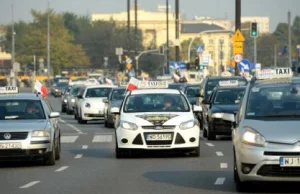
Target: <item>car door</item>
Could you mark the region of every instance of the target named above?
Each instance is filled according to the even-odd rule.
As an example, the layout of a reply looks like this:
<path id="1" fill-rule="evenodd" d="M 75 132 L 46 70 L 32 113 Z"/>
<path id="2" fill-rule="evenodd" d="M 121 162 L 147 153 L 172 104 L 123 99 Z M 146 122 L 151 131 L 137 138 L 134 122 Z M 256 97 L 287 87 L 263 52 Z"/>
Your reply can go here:
<path id="1" fill-rule="evenodd" d="M 49 118 L 49 116 L 53 110 L 52 106 L 50 104 L 47 99 L 42 99 L 42 103 L 46 114 L 46 117 L 49 121 L 51 125 L 54 130 L 53 133 L 51 131 L 51 134 L 56 134 L 55 135 L 55 139 L 57 140 L 59 136 L 59 129 L 58 122 L 58 118 Z"/>
<path id="2" fill-rule="evenodd" d="M 84 93 L 86 89 L 86 87 L 81 87 L 75 99 L 75 110 L 78 116 L 79 116 L 80 110 L 80 104 L 83 97 Z"/>

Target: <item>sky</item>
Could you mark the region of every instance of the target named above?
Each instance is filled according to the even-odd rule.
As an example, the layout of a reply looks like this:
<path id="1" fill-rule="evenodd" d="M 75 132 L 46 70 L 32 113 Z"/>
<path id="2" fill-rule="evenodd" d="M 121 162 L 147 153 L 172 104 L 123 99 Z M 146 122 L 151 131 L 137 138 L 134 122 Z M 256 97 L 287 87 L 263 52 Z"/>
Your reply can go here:
<path id="1" fill-rule="evenodd" d="M 242 0 L 242 16 L 266 16 L 270 18 L 270 29 L 272 33 L 274 31 L 278 23 L 283 22 L 287 22 L 287 13 L 289 9 L 292 14 L 292 22 L 296 15 L 300 15 L 300 0 Z M 95 13 L 109 13 L 126 11 L 127 7 L 127 0 L 49 0 L 51 8 L 58 12 L 63 12 L 68 11 L 83 15 Z M 190 19 L 196 16 L 207 16 L 217 18 L 225 18 L 226 15 L 228 19 L 234 20 L 235 14 L 235 0 L 180 0 L 180 12 L 184 12 L 185 16 Z M 30 12 L 31 9 L 46 10 L 48 0 L 0 0 L 0 24 L 9 24 L 12 20 L 12 15 L 11 8 L 13 3 L 14 7 L 14 17 L 16 21 L 23 20 L 28 21 L 32 20 Z M 145 10 L 156 11 L 159 4 L 165 4 L 166 0 L 138 0 L 139 6 Z M 172 10 L 174 10 L 175 0 L 169 0 Z M 134 0 L 131 0 L 133 6 Z"/>

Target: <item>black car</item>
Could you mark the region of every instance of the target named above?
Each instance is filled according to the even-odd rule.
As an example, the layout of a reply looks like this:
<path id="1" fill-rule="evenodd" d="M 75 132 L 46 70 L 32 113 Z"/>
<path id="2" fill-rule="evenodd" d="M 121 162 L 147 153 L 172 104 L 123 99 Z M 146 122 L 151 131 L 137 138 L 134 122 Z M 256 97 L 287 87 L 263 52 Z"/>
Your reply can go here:
<path id="1" fill-rule="evenodd" d="M 200 88 L 200 84 L 189 84 L 188 86 L 187 84 L 184 90 L 184 93 L 187 97 L 191 105 L 197 104 L 197 97 L 199 93 Z"/>
<path id="2" fill-rule="evenodd" d="M 202 131 L 203 130 L 205 126 L 203 120 L 206 116 L 203 112 L 207 112 L 208 107 L 207 105 L 202 103 L 203 100 L 207 101 L 212 93 L 213 89 L 217 86 L 218 86 L 220 81 L 233 80 L 237 80 L 239 84 L 239 86 L 245 86 L 249 83 L 248 82 L 246 79 L 246 78 L 239 76 L 215 76 L 211 77 L 206 77 L 202 82 L 200 86 L 200 92 L 198 96 L 198 105 L 202 107 L 202 114 L 199 114 L 200 127 Z"/>
<path id="3" fill-rule="evenodd" d="M 208 109 L 203 112 L 207 116 L 203 118 L 204 124 L 204 129 L 203 136 L 208 138 L 208 140 L 215 140 L 217 135 L 231 135 L 232 129 L 234 122 L 235 115 L 239 108 L 240 103 L 243 97 L 246 87 L 247 86 L 217 86 L 212 92 L 208 100 L 203 100 L 202 104 L 208 105 Z"/>
<path id="4" fill-rule="evenodd" d="M 62 95 L 65 90 L 69 85 L 69 83 L 65 82 L 60 82 L 56 84 L 54 84 L 52 85 L 51 92 L 54 97 L 58 97 L 62 96 Z"/>

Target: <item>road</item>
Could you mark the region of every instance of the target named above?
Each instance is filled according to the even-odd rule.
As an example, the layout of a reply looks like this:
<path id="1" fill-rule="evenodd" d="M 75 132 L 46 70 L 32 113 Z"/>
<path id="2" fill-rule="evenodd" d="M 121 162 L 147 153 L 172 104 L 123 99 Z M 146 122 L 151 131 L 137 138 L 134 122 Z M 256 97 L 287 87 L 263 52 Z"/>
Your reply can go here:
<path id="1" fill-rule="evenodd" d="M 231 193 L 235 193 L 235 186 L 233 180 L 232 144 L 230 138 L 226 137 L 222 137 L 215 141 L 211 141 L 201 138 L 201 156 L 198 158 L 170 153 L 146 153 L 137 155 L 136 157 L 123 159 L 116 159 L 114 154 L 115 142 L 114 130 L 105 128 L 103 122 L 92 122 L 85 125 L 78 125 L 71 115 L 61 114 L 60 125 L 62 132 L 62 147 L 61 160 L 57 162 L 55 166 L 44 166 L 37 162 L 7 163 L 1 164 L 0 173 L 1 171 L 0 182 L 1 194 L 20 193 L 31 193 L 29 194 L 41 193 L 45 194 L 64 193 L 80 194 L 85 193 L 110 193 L 114 194 L 121 193 L 125 194 L 162 193 L 178 194 L 189 193 L 215 194 L 220 193 L 224 194 Z M 299 189 L 295 191 L 291 191 L 292 186 L 280 184 L 258 185 L 254 185 L 255 193 L 286 193 L 286 191 L 299 193 Z M 48 97 L 55 111 L 60 111 L 60 98 L 56 98 Z"/>

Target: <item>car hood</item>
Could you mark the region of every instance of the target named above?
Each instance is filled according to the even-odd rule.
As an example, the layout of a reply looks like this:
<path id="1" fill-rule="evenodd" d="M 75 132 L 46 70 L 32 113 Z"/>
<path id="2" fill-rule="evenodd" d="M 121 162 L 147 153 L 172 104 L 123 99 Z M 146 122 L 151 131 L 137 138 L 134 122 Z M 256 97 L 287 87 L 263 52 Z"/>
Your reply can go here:
<path id="1" fill-rule="evenodd" d="M 262 120 L 248 120 L 242 124 L 244 125 L 242 126 L 250 127 L 260 133 L 264 137 L 267 142 L 273 142 L 278 143 L 293 144 L 299 141 L 300 141 L 300 131 L 299 127 L 300 125 L 300 121 L 289 121 L 284 121 L 280 120 L 274 121 L 275 120 L 270 121 Z"/>
<path id="2" fill-rule="evenodd" d="M 185 122 L 194 119 L 192 112 L 173 112 L 169 113 L 163 112 L 158 112 L 152 113 L 154 112 L 150 113 L 129 113 L 121 114 L 121 120 L 126 121 L 133 122 L 139 126 L 146 125 L 151 125 L 149 126 L 158 125 L 179 125 L 183 122 Z"/>
<path id="3" fill-rule="evenodd" d="M 42 130 L 46 129 L 49 122 L 45 120 L 5 120 L 1 120 L 0 125 L 0 131 L 8 131 L 6 132 L 13 131 L 29 131 L 38 130 Z"/>
<path id="4" fill-rule="evenodd" d="M 237 104 L 233 105 L 213 105 L 211 109 L 211 112 L 214 113 L 236 113 L 238 111 L 239 107 L 239 105 L 235 105 Z"/>

